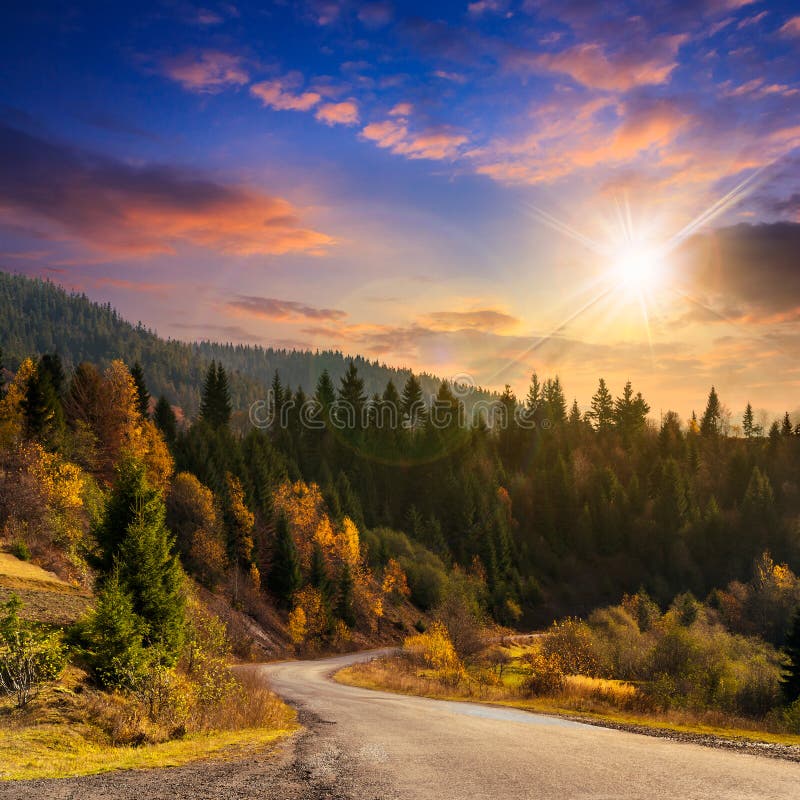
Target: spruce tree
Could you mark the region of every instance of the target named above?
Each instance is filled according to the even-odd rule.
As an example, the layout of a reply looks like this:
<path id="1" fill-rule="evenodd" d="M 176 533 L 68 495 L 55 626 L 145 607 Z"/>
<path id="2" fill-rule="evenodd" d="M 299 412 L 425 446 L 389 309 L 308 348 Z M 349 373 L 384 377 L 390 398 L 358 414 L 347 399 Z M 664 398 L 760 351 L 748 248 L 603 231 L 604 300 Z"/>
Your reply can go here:
<path id="1" fill-rule="evenodd" d="M 341 406 L 339 410 L 340 422 L 348 433 L 353 429 L 361 430 L 363 426 L 363 411 L 367 400 L 364 390 L 364 381 L 359 375 L 353 360 L 351 358 L 344 376 L 341 378 L 338 399 Z"/>
<path id="2" fill-rule="evenodd" d="M 281 514 L 276 521 L 275 541 L 271 569 L 269 575 L 269 586 L 283 606 L 288 606 L 293 594 L 302 586 L 302 577 L 297 549 L 285 516 Z"/>
<path id="3" fill-rule="evenodd" d="M 752 406 L 748 401 L 743 417 L 742 429 L 745 437 L 748 438 L 752 438 L 755 432 L 754 423 L 754 416 Z"/>
<path id="4" fill-rule="evenodd" d="M 153 418 L 156 425 L 162 433 L 166 442 L 170 445 L 174 445 L 177 438 L 177 419 L 171 405 L 163 394 L 161 395 L 155 406 Z"/>
<path id="5" fill-rule="evenodd" d="M 590 409 L 588 416 L 593 420 L 595 429 L 602 432 L 612 429 L 614 422 L 614 405 L 612 397 L 607 387 L 604 379 L 600 378 L 597 391 L 591 400 Z"/>
<path id="6" fill-rule="evenodd" d="M 135 685 L 146 664 L 146 654 L 143 643 L 144 624 L 134 610 L 132 598 L 121 584 L 118 569 L 114 569 L 106 578 L 98 594 L 96 606 L 86 626 L 85 635 L 89 663 L 100 685 L 107 688 L 129 688 Z"/>
<path id="7" fill-rule="evenodd" d="M 566 400 L 559 376 L 557 374 L 554 379 L 548 379 L 545 383 L 543 389 L 543 398 L 545 406 L 546 415 L 552 423 L 556 425 L 565 422 L 567 417 L 567 405 Z"/>
<path id="8" fill-rule="evenodd" d="M 786 661 L 781 678 L 781 689 L 786 705 L 791 704 L 800 699 L 800 607 L 798 607 L 793 616 L 783 649 L 786 657 Z"/>
<path id="9" fill-rule="evenodd" d="M 700 433 L 704 436 L 716 436 L 720 431 L 720 424 L 722 415 L 722 411 L 720 401 L 714 386 L 712 386 L 708 398 L 706 409 L 700 422 Z"/>
<path id="10" fill-rule="evenodd" d="M 229 423 L 231 415 L 231 401 L 227 375 L 222 365 L 212 361 L 207 372 L 202 393 L 200 413 L 201 419 L 214 428 L 219 428 L 225 426 Z"/>
<path id="11" fill-rule="evenodd" d="M 354 582 L 351 569 L 348 563 L 345 563 L 342 568 L 338 584 L 338 597 L 336 611 L 336 615 L 349 627 L 354 627 L 356 623 L 355 612 Z"/>
<path id="12" fill-rule="evenodd" d="M 28 381 L 21 404 L 25 422 L 25 427 L 27 436 L 38 440 L 47 447 L 54 447 L 64 427 L 63 407 L 54 387 L 48 370 L 38 367 Z"/>
<path id="13" fill-rule="evenodd" d="M 129 371 L 133 379 L 136 391 L 136 404 L 138 412 L 143 418 L 147 418 L 149 414 L 150 395 L 147 389 L 142 367 L 137 360 Z"/>
<path id="14" fill-rule="evenodd" d="M 420 382 L 413 373 L 409 375 L 403 388 L 400 400 L 400 409 L 404 422 L 409 428 L 414 429 L 423 424 L 425 420 L 427 411 Z"/>
<path id="15" fill-rule="evenodd" d="M 47 375 L 49 379 L 56 396 L 60 399 L 62 398 L 66 382 L 66 377 L 60 357 L 57 353 L 43 354 L 39 361 L 38 370 Z"/>
<path id="16" fill-rule="evenodd" d="M 781 435 L 785 437 L 790 437 L 794 435 L 793 427 L 791 421 L 790 416 L 788 412 L 786 412 L 783 419 L 781 427 Z"/>
<path id="17" fill-rule="evenodd" d="M 311 585 L 319 590 L 323 598 L 327 603 L 331 594 L 331 586 L 324 554 L 319 543 L 315 540 L 312 550 L 309 577 L 309 581 Z"/>

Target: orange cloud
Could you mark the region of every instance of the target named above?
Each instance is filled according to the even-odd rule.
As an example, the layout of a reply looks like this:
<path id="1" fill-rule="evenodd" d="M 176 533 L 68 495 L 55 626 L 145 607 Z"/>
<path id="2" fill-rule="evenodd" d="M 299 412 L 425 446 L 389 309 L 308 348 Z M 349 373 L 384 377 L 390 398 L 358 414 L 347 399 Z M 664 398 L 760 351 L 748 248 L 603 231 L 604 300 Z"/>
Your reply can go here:
<path id="1" fill-rule="evenodd" d="M 214 50 L 210 50 L 197 54 L 185 54 L 162 62 L 163 73 L 189 91 L 204 93 L 216 93 L 227 88 L 245 85 L 249 80 L 249 75 L 242 65 L 242 59 L 237 56 Z"/>
<path id="2" fill-rule="evenodd" d="M 347 317 L 346 312 L 336 309 L 320 308 L 293 301 L 264 297 L 242 295 L 229 302 L 226 306 L 235 312 L 270 320 L 281 321 L 296 319 L 306 319 L 326 321 L 334 321 L 343 319 Z"/>
<path id="3" fill-rule="evenodd" d="M 307 91 L 297 94 L 289 91 L 285 83 L 277 79 L 254 84 L 250 89 L 250 93 L 261 100 L 265 106 L 278 110 L 285 110 L 308 111 L 320 102 L 322 96 L 316 91 Z"/>
<path id="4" fill-rule="evenodd" d="M 468 329 L 474 329 L 486 331 L 501 331 L 513 329 L 519 324 L 519 320 L 504 312 L 493 309 L 480 309 L 466 312 L 456 311 L 439 311 L 428 314 L 426 318 L 429 324 L 437 329 L 447 331 L 454 331 Z"/>
<path id="5" fill-rule="evenodd" d="M 81 240 L 102 251 L 132 255 L 172 253 L 178 245 L 194 245 L 232 254 L 281 254 L 298 251 L 320 255 L 333 241 L 330 236 L 302 225 L 299 212 L 288 200 L 246 187 L 218 183 L 201 174 L 159 165 L 137 166 L 52 143 L 11 128 L 0 126 L 0 214 L 8 221 L 38 229 L 41 234 L 54 238 L 67 237 Z"/>
<path id="6" fill-rule="evenodd" d="M 800 36 L 800 14 L 791 18 L 780 28 L 780 34 L 793 37 Z"/>
<path id="7" fill-rule="evenodd" d="M 469 140 L 466 136 L 446 129 L 431 129 L 418 133 L 410 132 L 404 120 L 400 119 L 367 124 L 360 133 L 363 138 L 375 142 L 378 147 L 389 149 L 393 153 L 403 155 L 411 159 L 424 159 L 439 160 L 455 158 L 459 153 L 459 148 Z"/>
<path id="8" fill-rule="evenodd" d="M 358 107 L 354 101 L 344 101 L 342 102 L 325 104 L 319 107 L 315 115 L 317 119 L 329 125 L 339 124 L 350 125 L 356 124 L 359 120 Z"/>
<path id="9" fill-rule="evenodd" d="M 627 91 L 638 86 L 666 84 L 677 64 L 675 57 L 679 49 L 688 37 L 682 33 L 676 35 L 655 37 L 646 48 L 634 51 L 622 51 L 611 54 L 599 43 L 579 44 L 557 53 L 545 54 L 516 50 L 506 58 L 506 66 L 512 69 L 531 69 L 552 71 L 567 74 L 577 82 L 587 87 L 611 91 Z"/>

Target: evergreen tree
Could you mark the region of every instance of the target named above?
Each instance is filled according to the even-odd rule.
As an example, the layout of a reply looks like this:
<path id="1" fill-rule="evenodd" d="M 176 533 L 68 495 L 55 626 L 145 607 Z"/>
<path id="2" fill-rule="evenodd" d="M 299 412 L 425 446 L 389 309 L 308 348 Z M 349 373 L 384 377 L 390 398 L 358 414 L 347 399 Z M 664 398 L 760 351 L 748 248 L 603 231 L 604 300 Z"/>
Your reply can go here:
<path id="1" fill-rule="evenodd" d="M 639 392 L 634 397 L 631 382 L 627 381 L 624 387 L 622 395 L 615 400 L 613 414 L 614 422 L 624 436 L 630 436 L 644 429 L 647 415 L 651 409 Z"/>
<path id="2" fill-rule="evenodd" d="M 339 580 L 338 589 L 338 598 L 336 610 L 336 615 L 349 627 L 354 627 L 356 623 L 355 610 L 354 582 L 349 564 L 345 563 L 342 568 Z"/>
<path id="3" fill-rule="evenodd" d="M 153 419 L 156 425 L 162 433 L 166 442 L 172 447 L 177 439 L 177 419 L 171 405 L 163 394 L 155 405 Z"/>
<path id="4" fill-rule="evenodd" d="M 568 421 L 572 425 L 576 427 L 581 424 L 582 420 L 582 416 L 578 404 L 577 399 L 574 399 L 570 412 Z"/>
<path id="5" fill-rule="evenodd" d="M 363 429 L 363 414 L 367 398 L 364 392 L 364 381 L 359 376 L 354 361 L 350 359 L 345 375 L 341 379 L 338 400 L 341 405 L 338 409 L 340 421 L 346 432 Z"/>
<path id="6" fill-rule="evenodd" d="M 592 397 L 588 414 L 589 418 L 593 420 L 595 429 L 602 432 L 608 431 L 613 427 L 614 421 L 614 402 L 603 378 L 600 378 L 597 392 Z"/>
<path id="7" fill-rule="evenodd" d="M 717 436 L 720 432 L 720 426 L 722 415 L 722 410 L 718 395 L 714 386 L 712 386 L 708 398 L 706 409 L 700 422 L 700 433 L 704 436 Z"/>
<path id="8" fill-rule="evenodd" d="M 540 382 L 536 372 L 533 372 L 532 374 L 528 392 L 525 403 L 527 412 L 533 416 L 539 408 L 542 401 L 542 391 Z"/>
<path id="9" fill-rule="evenodd" d="M 24 417 L 27 437 L 38 439 L 44 445 L 54 447 L 64 427 L 63 408 L 51 381 L 50 372 L 37 366 L 37 368 L 28 381 L 21 404 Z"/>
<path id="10" fill-rule="evenodd" d="M 745 438 L 751 438 L 755 435 L 754 416 L 752 406 L 750 402 L 748 402 L 743 416 L 743 423 L 742 428 Z"/>
<path id="11" fill-rule="evenodd" d="M 43 354 L 39 361 L 38 370 L 49 377 L 50 383 L 55 393 L 59 400 L 62 398 L 66 382 L 66 377 L 60 357 L 57 353 Z"/>
<path id="12" fill-rule="evenodd" d="M 789 437 L 793 436 L 793 427 L 791 421 L 790 416 L 788 412 L 786 412 L 783 419 L 781 427 L 781 435 L 784 437 Z"/>
<path id="13" fill-rule="evenodd" d="M 5 377 L 4 354 L 3 349 L 0 345 L 0 400 L 4 399 L 5 393 Z"/>
<path id="14" fill-rule="evenodd" d="M 133 379 L 136 391 L 136 404 L 140 415 L 144 418 L 149 418 L 150 395 L 147 388 L 142 367 L 140 363 L 136 361 L 130 371 L 131 376 Z"/>
<path id="15" fill-rule="evenodd" d="M 421 385 L 418 379 L 412 372 L 407 379 L 403 389 L 400 401 L 400 409 L 404 420 L 409 427 L 413 429 L 417 428 L 425 422 L 427 410 Z"/>
<path id="16" fill-rule="evenodd" d="M 165 525 L 165 508 L 162 500 L 155 515 L 149 510 L 137 510 L 134 520 L 128 527 L 119 549 L 118 567 L 120 583 L 131 596 L 134 612 L 142 619 L 144 631 L 143 640 L 146 646 L 155 649 L 157 660 L 169 665 L 175 664 L 184 641 L 186 624 L 185 611 L 184 575 L 174 549 L 174 538 Z"/>
<path id="17" fill-rule="evenodd" d="M 557 374 L 554 379 L 548 379 L 545 383 L 542 392 L 546 415 L 554 425 L 560 424 L 566 421 L 567 415 L 567 405 L 566 400 L 559 376 Z"/>
<path id="18" fill-rule="evenodd" d="M 283 605 L 288 606 L 293 595 L 302 585 L 302 577 L 299 558 L 294 540 L 285 516 L 279 515 L 276 521 L 274 548 L 271 569 L 269 575 L 269 587 Z"/>
<path id="19" fill-rule="evenodd" d="M 784 645 L 784 653 L 787 658 L 781 679 L 781 686 L 783 697 L 787 705 L 792 704 L 800 698 L 800 606 L 795 611 Z"/>
<path id="20" fill-rule="evenodd" d="M 230 393 L 227 376 L 223 366 L 212 361 L 207 372 L 202 395 L 200 412 L 201 418 L 213 428 L 217 428 L 225 426 L 229 423 L 231 415 L 231 406 Z"/>
<path id="21" fill-rule="evenodd" d="M 276 369 L 271 386 L 272 397 L 274 413 L 274 426 L 277 430 L 282 424 L 282 411 L 285 405 L 286 397 L 280 378 L 278 370 Z"/>
<path id="22" fill-rule="evenodd" d="M 85 635 L 89 662 L 99 683 L 106 688 L 129 688 L 135 685 L 146 664 L 146 654 L 143 642 L 143 623 L 134 610 L 132 598 L 121 584 L 118 569 L 114 569 L 105 580 L 97 597 L 97 603 L 85 629 Z"/>
<path id="23" fill-rule="evenodd" d="M 321 547 L 319 543 L 315 540 L 312 550 L 309 577 L 309 583 L 314 587 L 318 589 L 326 603 L 330 600 L 331 588 L 326 561 Z"/>

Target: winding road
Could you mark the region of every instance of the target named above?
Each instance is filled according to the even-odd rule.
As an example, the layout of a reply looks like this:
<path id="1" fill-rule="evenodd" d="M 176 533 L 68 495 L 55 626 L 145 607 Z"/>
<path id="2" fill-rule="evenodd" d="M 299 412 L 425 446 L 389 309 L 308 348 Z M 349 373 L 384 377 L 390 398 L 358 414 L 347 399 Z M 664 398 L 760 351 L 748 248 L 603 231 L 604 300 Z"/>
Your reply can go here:
<path id="1" fill-rule="evenodd" d="M 240 761 L 204 762 L 168 770 L 147 770 L 56 781 L 35 781 L 0 785 L 0 798 L 63 800 L 211 800 L 351 800 L 492 800 L 590 800 L 629 798 L 691 800 L 800 799 L 800 764 L 776 759 L 618 731 L 510 709 L 409 697 L 340 685 L 329 678 L 333 671 L 373 655 L 357 654 L 316 661 L 287 662 L 257 666 L 280 695 L 297 707 L 306 730 L 270 753 Z"/>

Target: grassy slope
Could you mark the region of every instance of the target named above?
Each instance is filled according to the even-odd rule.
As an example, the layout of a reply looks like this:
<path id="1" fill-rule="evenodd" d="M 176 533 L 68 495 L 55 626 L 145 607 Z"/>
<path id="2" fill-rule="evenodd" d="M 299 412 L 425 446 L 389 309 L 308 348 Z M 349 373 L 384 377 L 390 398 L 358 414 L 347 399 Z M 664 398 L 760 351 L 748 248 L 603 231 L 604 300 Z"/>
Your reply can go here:
<path id="1" fill-rule="evenodd" d="M 113 744 L 108 733 L 90 714 L 90 698 L 101 694 L 80 685 L 82 677 L 78 670 L 70 669 L 59 683 L 46 689 L 23 711 L 15 709 L 10 698 L 0 698 L 0 780 L 54 778 L 92 774 L 113 770 L 177 766 L 191 761 L 213 757 L 236 757 L 262 749 L 288 736 L 298 728 L 293 711 L 276 699 L 284 711 L 281 722 L 275 726 L 196 734 L 164 742 L 135 746 L 118 746 Z M 0 551 L 0 604 L 16 593 L 23 602 L 22 615 L 43 622 L 60 625 L 69 624 L 83 616 L 91 605 L 91 597 L 38 566 Z"/>
<path id="2" fill-rule="evenodd" d="M 62 625 L 71 623 L 85 615 L 93 602 L 90 595 L 62 580 L 55 575 L 29 562 L 23 561 L 8 553 L 0 552 L 0 603 L 7 601 L 13 593 L 23 601 L 22 616 L 42 622 Z"/>
<path id="3" fill-rule="evenodd" d="M 689 713 L 671 712 L 662 714 L 592 708 L 592 704 L 559 702 L 559 698 L 537 697 L 530 698 L 514 697 L 513 692 L 519 682 L 513 667 L 506 674 L 503 687 L 488 687 L 472 692 L 444 686 L 423 671 L 410 670 L 398 659 L 379 659 L 345 668 L 334 674 L 334 679 L 341 683 L 368 689 L 386 691 L 452 701 L 464 701 L 511 707 L 537 713 L 567 717 L 595 724 L 645 732 L 670 732 L 694 736 L 767 743 L 800 747 L 800 735 L 767 732 L 750 727 L 731 727 L 704 721 Z"/>

